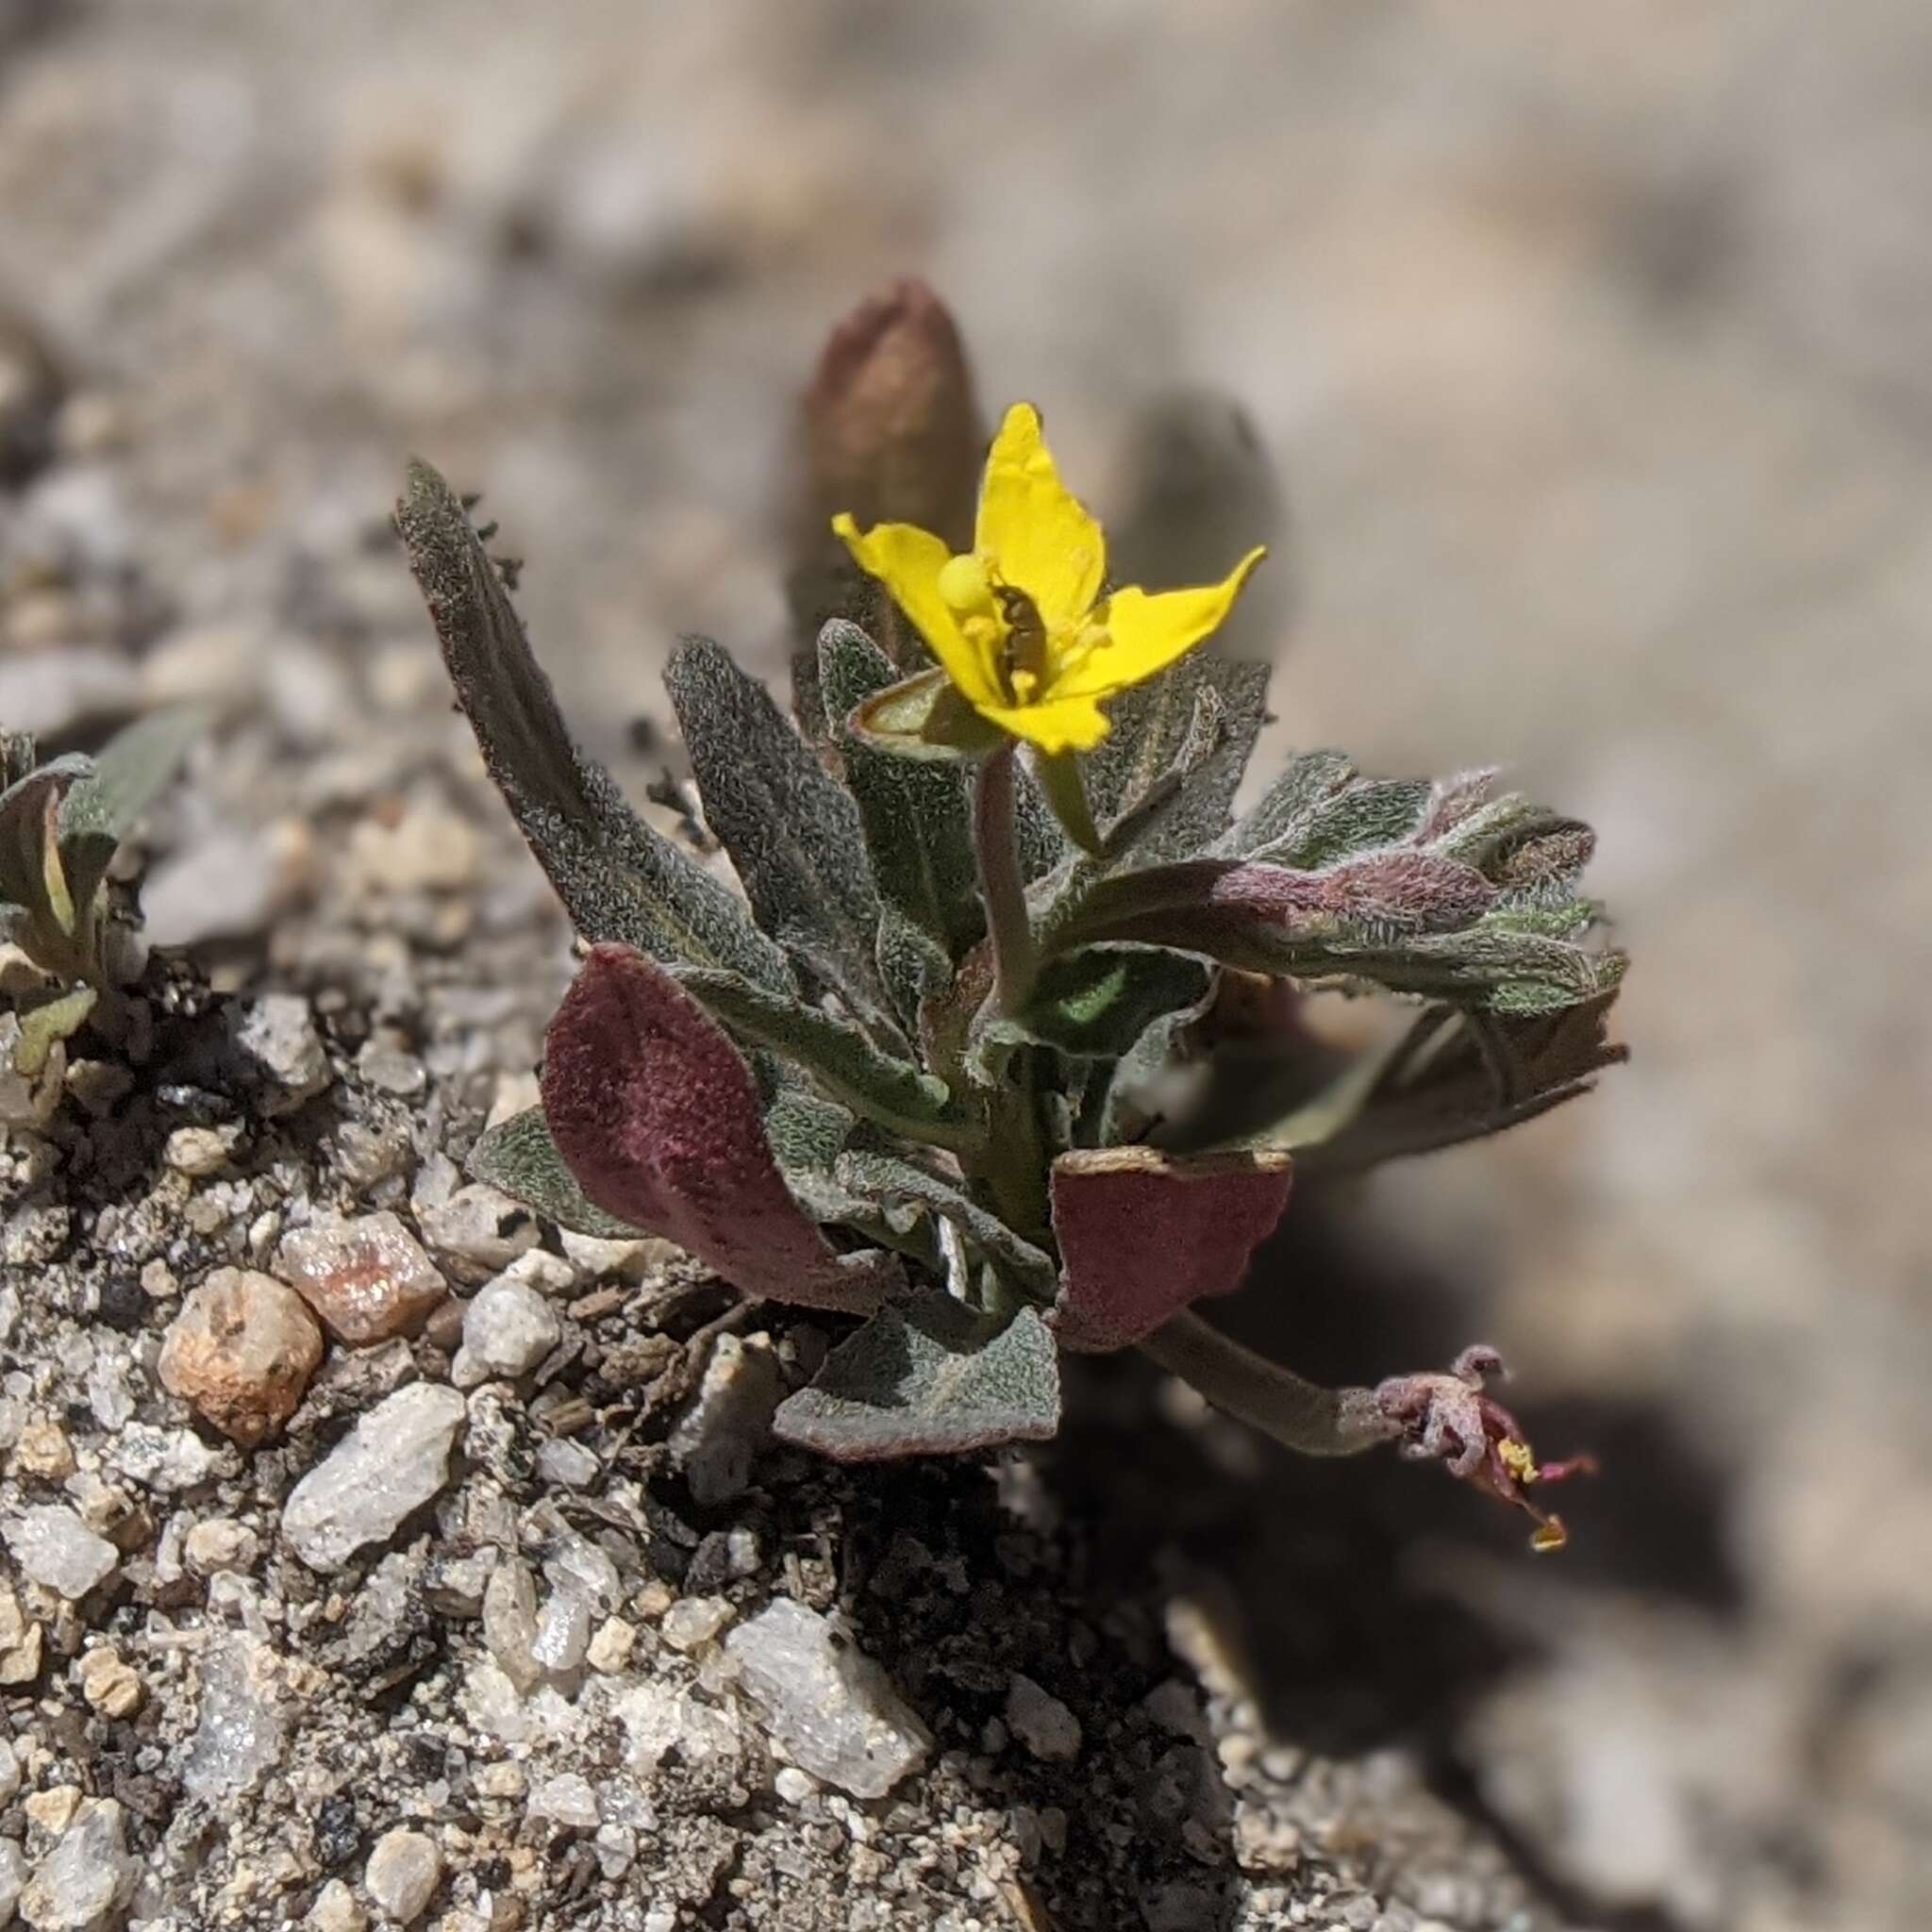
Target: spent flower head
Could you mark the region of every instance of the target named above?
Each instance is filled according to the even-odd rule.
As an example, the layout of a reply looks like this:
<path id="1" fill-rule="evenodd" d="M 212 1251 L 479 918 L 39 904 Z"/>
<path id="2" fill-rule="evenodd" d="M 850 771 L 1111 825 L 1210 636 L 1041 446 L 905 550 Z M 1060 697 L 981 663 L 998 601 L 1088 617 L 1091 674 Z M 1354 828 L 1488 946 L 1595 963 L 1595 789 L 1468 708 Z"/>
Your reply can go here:
<path id="1" fill-rule="evenodd" d="M 1265 548 L 1252 548 L 1224 581 L 1212 587 L 1153 592 L 1135 587 L 1108 591 L 1103 527 L 1061 482 L 1032 405 L 1021 402 L 1009 408 L 986 461 L 971 552 L 954 554 L 942 538 L 915 525 L 885 522 L 861 532 L 851 514 L 841 512 L 832 525 L 863 570 L 879 580 L 914 624 L 959 692 L 990 723 L 1050 754 L 1092 750 L 1110 727 L 1101 704 L 1159 674 L 1212 633 L 1226 616 Z"/>

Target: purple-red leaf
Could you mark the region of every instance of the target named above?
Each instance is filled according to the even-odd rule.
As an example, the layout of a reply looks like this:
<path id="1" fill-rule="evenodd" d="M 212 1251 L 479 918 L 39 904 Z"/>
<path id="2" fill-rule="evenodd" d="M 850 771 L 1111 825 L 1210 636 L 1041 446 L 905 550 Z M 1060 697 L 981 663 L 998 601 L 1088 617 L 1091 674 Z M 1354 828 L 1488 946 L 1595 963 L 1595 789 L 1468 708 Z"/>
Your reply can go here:
<path id="1" fill-rule="evenodd" d="M 1190 919 L 1216 927 L 1243 924 L 1291 935 L 1334 926 L 1394 928 L 1412 934 L 1456 930 L 1479 918 L 1494 902 L 1497 891 L 1474 867 L 1454 858 L 1417 851 L 1392 850 L 1347 859 L 1319 871 L 1300 871 L 1264 861 L 1194 860 L 1122 874 L 1097 888 L 1083 905 L 1075 925 L 1079 939 L 1146 940 L 1156 943 L 1183 944 Z"/>
<path id="2" fill-rule="evenodd" d="M 1291 1184 L 1287 1154 L 1260 1150 L 1179 1158 L 1139 1146 L 1069 1152 L 1055 1161 L 1051 1175 L 1052 1215 L 1064 1267 L 1052 1323 L 1063 1347 L 1093 1353 L 1117 1349 L 1141 1340 L 1199 1297 L 1230 1291 L 1240 1285 L 1253 1249 L 1271 1232 L 1285 1208 Z"/>
<path id="3" fill-rule="evenodd" d="M 750 1296 L 860 1312 L 878 1305 L 885 1283 L 877 1256 L 839 1256 L 793 1202 L 767 1143 L 753 1076 L 727 1036 L 663 968 L 628 946 L 596 944 L 549 1027 L 542 1081 L 542 1106 L 558 1150 L 591 1205 L 674 1241 Z"/>

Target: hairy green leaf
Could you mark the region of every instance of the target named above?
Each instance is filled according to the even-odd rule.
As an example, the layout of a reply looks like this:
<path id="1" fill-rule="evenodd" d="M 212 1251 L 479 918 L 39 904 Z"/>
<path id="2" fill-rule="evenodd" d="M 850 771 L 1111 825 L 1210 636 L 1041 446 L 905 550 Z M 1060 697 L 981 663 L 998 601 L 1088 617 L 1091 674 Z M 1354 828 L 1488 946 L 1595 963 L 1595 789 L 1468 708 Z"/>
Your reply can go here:
<path id="1" fill-rule="evenodd" d="M 1087 1058 L 1115 1057 L 1128 1051 L 1149 1024 L 1162 1013 L 1195 1007 L 1208 991 L 1209 971 L 1197 958 L 1166 948 L 1133 945 L 1094 945 L 1051 958 L 1041 971 L 1024 1017 L 1026 1033 L 1070 1055 Z"/>
<path id="2" fill-rule="evenodd" d="M 92 901 L 120 844 L 138 818 L 174 775 L 194 742 L 208 734 L 212 715 L 207 706 L 188 705 L 158 712 L 132 724 L 115 736 L 96 757 L 92 772 L 75 785 L 62 801 L 58 823 L 59 848 L 75 904 L 83 907 Z"/>
<path id="3" fill-rule="evenodd" d="M 1607 1039 L 1607 1016 L 1617 993 L 1615 988 L 1557 1012 L 1524 1017 L 1463 1014 L 1440 1007 L 1425 1011 L 1391 1047 L 1347 1070 L 1330 1092 L 1255 1138 L 1270 1145 L 1297 1147 L 1300 1170 L 1309 1177 L 1359 1172 L 1388 1159 L 1428 1152 L 1503 1131 L 1541 1115 L 1593 1088 L 1598 1073 L 1627 1058 L 1627 1048 Z"/>
<path id="4" fill-rule="evenodd" d="M 636 1239 L 643 1231 L 591 1204 L 558 1148 L 541 1106 L 533 1106 L 486 1130 L 473 1147 L 465 1167 L 474 1178 L 493 1185 L 565 1230 L 609 1241 Z"/>
<path id="5" fill-rule="evenodd" d="M 1316 750 L 1292 756 L 1251 810 L 1215 845 L 1215 856 L 1250 857 L 1277 846 L 1291 846 L 1302 835 L 1314 812 L 1356 777 L 1356 765 L 1344 754 L 1331 750 Z"/>
<path id="6" fill-rule="evenodd" d="M 1257 848 L 1253 856 L 1302 871 L 1317 871 L 1345 858 L 1406 841 L 1420 828 L 1435 790 L 1428 780 L 1358 780 L 1322 801 L 1298 827 Z"/>
<path id="7" fill-rule="evenodd" d="M 1085 762 L 1088 794 L 1100 825 L 1110 828 L 1142 807 L 1167 784 L 1196 729 L 1198 703 L 1203 693 L 1213 693 L 1224 740 L 1237 754 L 1214 789 L 1224 812 L 1265 716 L 1267 666 L 1229 661 L 1194 651 L 1154 678 L 1108 701 L 1109 734 Z M 1212 819 L 1211 800 L 1204 800 L 1204 817 Z"/>
<path id="8" fill-rule="evenodd" d="M 964 1147 L 974 1143 L 979 1127 L 972 1113 L 953 1101 L 946 1084 L 911 1062 L 882 1052 L 858 1027 L 793 998 L 773 994 L 732 974 L 684 968 L 676 974 L 681 984 L 742 1041 L 768 1047 L 805 1068 L 827 1094 L 893 1132 L 939 1145 Z"/>
<path id="9" fill-rule="evenodd" d="M 1372 852 L 1318 873 L 1263 863 L 1207 859 L 1125 874 L 1097 886 L 1057 943 L 1131 941 L 1195 952 L 1244 970 L 1302 979 L 1337 979 L 1529 1015 L 1576 1004 L 1613 985 L 1622 973 L 1621 955 L 1593 953 L 1545 929 L 1558 919 L 1559 908 L 1507 903 L 1477 871 L 1458 861 L 1409 849 Z"/>
<path id="10" fill-rule="evenodd" d="M 719 644 L 688 636 L 675 649 L 664 675 L 704 804 L 707 824 L 726 847 L 759 925 L 855 1003 L 871 1008 L 879 991 L 872 952 L 880 906 L 855 798 L 830 776 L 759 682 L 741 672 Z"/>
<path id="11" fill-rule="evenodd" d="M 584 940 L 621 941 L 668 962 L 724 968 L 774 990 L 791 986 L 791 973 L 779 947 L 757 929 L 738 897 L 632 811 L 608 772 L 575 747 L 495 569 L 485 554 L 462 505 L 433 468 L 415 460 L 395 515 L 412 567 L 425 599 L 458 697 L 472 724 L 490 773 Z"/>
<path id="12" fill-rule="evenodd" d="M 1024 1307 L 1003 1324 L 943 1294 L 926 1294 L 884 1307 L 828 1356 L 813 1384 L 780 1406 L 774 1425 L 779 1439 L 844 1462 L 860 1462 L 920 1455 L 963 1454 L 1007 1442 L 1049 1440 L 1058 1429 L 1060 1407 L 1057 1348 L 1038 1312 Z"/>
<path id="13" fill-rule="evenodd" d="M 0 793 L 0 902 L 21 906 L 36 921 L 54 921 L 58 910 L 50 897 L 47 858 L 50 834 L 56 829 L 61 800 L 92 771 L 92 761 L 80 754 L 69 754 L 31 770 Z"/>
<path id="14" fill-rule="evenodd" d="M 972 845 L 967 774 L 958 763 L 914 760 L 879 751 L 848 726 L 847 719 L 866 699 L 886 689 L 897 674 L 889 658 L 858 625 L 837 621 L 825 626 L 819 639 L 820 676 L 830 732 L 844 759 L 846 784 L 856 801 L 880 896 L 908 921 L 956 958 L 984 932 L 984 912 L 977 891 Z M 886 973 L 888 983 L 898 992 L 892 973 Z"/>
<path id="15" fill-rule="evenodd" d="M 884 1203 L 913 1202 L 950 1222 L 1014 1278 L 1041 1295 L 1052 1293 L 1056 1267 L 1048 1255 L 1012 1231 L 999 1217 L 974 1201 L 959 1183 L 951 1182 L 908 1160 L 888 1155 L 857 1152 L 841 1155 L 836 1166 L 836 1178 L 856 1195 Z"/>

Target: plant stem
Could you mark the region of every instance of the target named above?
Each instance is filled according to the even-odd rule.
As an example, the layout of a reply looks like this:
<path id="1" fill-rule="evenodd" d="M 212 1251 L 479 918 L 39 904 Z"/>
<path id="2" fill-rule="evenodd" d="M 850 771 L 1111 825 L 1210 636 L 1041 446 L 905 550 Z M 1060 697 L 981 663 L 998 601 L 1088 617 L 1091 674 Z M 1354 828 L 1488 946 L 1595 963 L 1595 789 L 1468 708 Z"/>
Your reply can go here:
<path id="1" fill-rule="evenodd" d="M 1399 1437 L 1403 1427 L 1384 1415 L 1373 1391 L 1362 1386 L 1330 1390 L 1309 1382 L 1237 1343 L 1193 1315 L 1183 1312 L 1140 1343 L 1141 1350 L 1165 1370 L 1191 1384 L 1208 1403 L 1299 1453 L 1316 1457 L 1350 1457 Z"/>
<path id="2" fill-rule="evenodd" d="M 980 760 L 974 779 L 973 822 L 974 853 L 993 958 L 996 1003 L 1002 1015 L 1016 1016 L 1029 996 L 1036 967 L 1036 950 L 1027 912 L 1016 838 L 1014 811 L 1014 745 L 1009 740 Z"/>

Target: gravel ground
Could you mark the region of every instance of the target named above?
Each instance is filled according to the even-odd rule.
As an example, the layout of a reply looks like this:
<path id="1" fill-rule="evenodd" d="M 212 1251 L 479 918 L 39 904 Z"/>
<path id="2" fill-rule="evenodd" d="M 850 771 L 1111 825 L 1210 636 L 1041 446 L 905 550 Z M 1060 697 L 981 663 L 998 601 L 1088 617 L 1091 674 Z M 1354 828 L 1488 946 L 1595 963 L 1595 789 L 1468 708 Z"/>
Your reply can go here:
<path id="1" fill-rule="evenodd" d="M 1662 6 L 1574 18 L 1538 5 L 1054 8 L 563 5 L 519 20 L 473 4 L 58 0 L 0 9 L 0 719 L 76 747 L 165 698 L 216 697 L 224 722 L 142 834 L 151 1036 L 0 1101 L 0 1893 L 30 1926 L 885 1926 L 1912 1929 L 1932 1908 L 1932 1515 L 1923 979 L 1931 394 L 1923 354 L 1932 25 L 1908 3 Z M 589 741 L 639 791 L 667 758 L 653 672 L 676 628 L 705 628 L 775 674 L 785 408 L 824 327 L 866 287 L 912 266 L 957 305 L 991 398 L 1039 397 L 1074 475 L 1119 479 L 1130 421 L 1173 383 L 1212 381 L 1248 401 L 1288 484 L 1281 739 L 1337 741 L 1389 770 L 1507 761 L 1527 787 L 1591 816 L 1637 967 L 1622 1013 L 1636 1062 L 1574 1112 L 1291 1215 L 1233 1321 L 1313 1373 L 1371 1376 L 1491 1338 L 1516 1358 L 1539 1441 L 1604 1456 L 1564 1559 L 1530 1566 L 1510 1525 L 1409 1470 L 1294 1466 L 1122 1364 L 1082 1376 L 1064 1441 L 1024 1461 L 852 1479 L 758 1447 L 760 1412 L 825 1339 L 745 1319 L 675 1257 L 573 1245 L 461 1182 L 460 1158 L 491 1112 L 525 1101 L 542 1024 L 570 971 L 565 932 L 478 772 L 383 516 L 407 448 L 488 492 L 528 569 L 524 607 Z M 239 1307 L 280 1341 L 239 1362 L 223 1341 Z"/>

